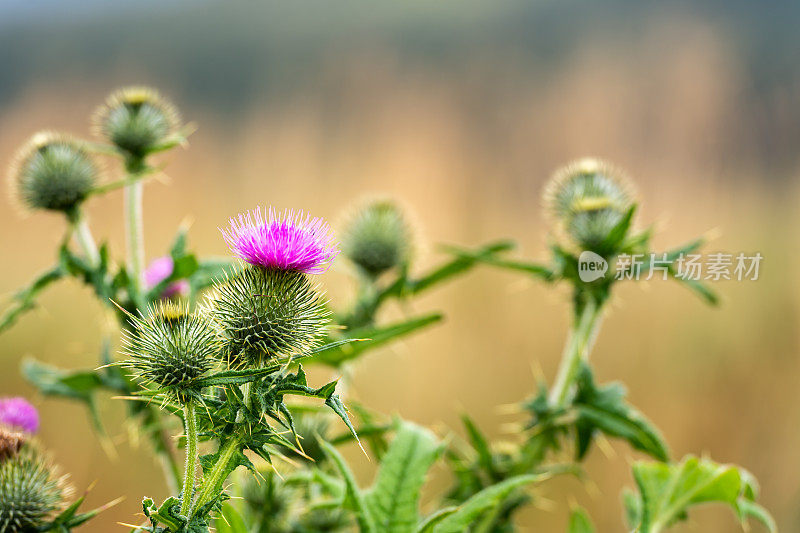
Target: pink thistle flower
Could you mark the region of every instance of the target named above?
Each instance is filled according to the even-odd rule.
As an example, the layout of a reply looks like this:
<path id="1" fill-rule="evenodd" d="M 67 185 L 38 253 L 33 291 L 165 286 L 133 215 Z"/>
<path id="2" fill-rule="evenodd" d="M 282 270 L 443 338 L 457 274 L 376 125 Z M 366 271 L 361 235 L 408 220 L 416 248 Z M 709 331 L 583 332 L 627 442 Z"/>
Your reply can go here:
<path id="1" fill-rule="evenodd" d="M 143 274 L 145 287 L 149 290 L 161 283 L 172 275 L 174 268 L 174 262 L 171 256 L 167 255 L 153 260 L 148 266 Z M 189 290 L 189 284 L 187 280 L 177 280 L 167 285 L 161 294 L 161 298 L 170 298 L 176 296 L 181 296 L 187 294 Z"/>
<path id="2" fill-rule="evenodd" d="M 254 210 L 230 219 L 228 230 L 221 230 L 226 243 L 234 254 L 248 263 L 269 269 L 290 270 L 313 274 L 324 273 L 339 253 L 338 249 L 327 223 L 320 218 L 312 218 L 303 212 L 285 211 L 280 215 L 271 207 L 265 219 L 260 208 Z"/>
<path id="3" fill-rule="evenodd" d="M 0 423 L 32 434 L 37 432 L 39 427 L 39 416 L 35 407 L 22 397 L 0 398 Z"/>

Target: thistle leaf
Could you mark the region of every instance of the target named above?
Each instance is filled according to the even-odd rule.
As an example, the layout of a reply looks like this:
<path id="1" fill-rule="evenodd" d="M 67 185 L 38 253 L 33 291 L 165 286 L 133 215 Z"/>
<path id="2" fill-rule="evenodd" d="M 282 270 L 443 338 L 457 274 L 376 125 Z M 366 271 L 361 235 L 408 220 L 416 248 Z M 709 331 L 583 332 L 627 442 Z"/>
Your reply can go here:
<path id="1" fill-rule="evenodd" d="M 402 422 L 382 461 L 375 483 L 365 497 L 365 503 L 370 509 L 377 528 L 380 532 L 395 533 L 412 532 L 419 521 L 419 501 L 421 488 L 425 481 L 428 471 L 433 463 L 439 456 L 442 450 L 441 444 L 429 430 L 407 422 Z"/>
<path id="2" fill-rule="evenodd" d="M 0 333 L 12 326 L 20 316 L 26 312 L 36 307 L 36 299 L 43 290 L 53 283 L 61 279 L 65 273 L 61 266 L 59 265 L 41 274 L 29 285 L 16 293 L 13 297 L 9 306 L 4 310 L 0 316 Z"/>
<path id="3" fill-rule="evenodd" d="M 750 475 L 736 466 L 719 464 L 707 459 L 699 459 L 693 456 L 687 456 L 679 464 L 668 464 L 653 462 L 637 462 L 632 469 L 639 492 L 637 505 L 630 501 L 628 508 L 634 508 L 638 505 L 641 509 L 641 519 L 638 531 L 642 533 L 657 533 L 664 530 L 679 520 L 686 518 L 688 510 L 694 505 L 714 502 L 727 504 L 733 508 L 743 525 L 751 517 L 760 521 L 772 532 L 776 531 L 774 522 L 768 513 L 755 502 L 757 491 Z"/>
<path id="4" fill-rule="evenodd" d="M 644 452 L 661 461 L 668 461 L 669 452 L 661 434 L 645 417 L 625 401 L 626 390 L 619 382 L 598 387 L 594 382 L 591 370 L 585 364 L 581 369 L 578 379 L 578 391 L 572 406 L 577 412 L 578 417 L 575 423 L 576 431 L 576 455 L 579 460 L 584 458 L 588 451 L 595 432 L 599 430 L 609 436 L 625 439 L 633 448 Z"/>
<path id="5" fill-rule="evenodd" d="M 479 517 L 487 511 L 498 506 L 512 493 L 523 486 L 540 480 L 543 476 L 531 475 L 519 475 L 511 478 L 482 490 L 460 505 L 457 510 L 444 518 L 433 527 L 433 533 L 460 533 L 468 530 L 471 525 L 475 524 Z"/>

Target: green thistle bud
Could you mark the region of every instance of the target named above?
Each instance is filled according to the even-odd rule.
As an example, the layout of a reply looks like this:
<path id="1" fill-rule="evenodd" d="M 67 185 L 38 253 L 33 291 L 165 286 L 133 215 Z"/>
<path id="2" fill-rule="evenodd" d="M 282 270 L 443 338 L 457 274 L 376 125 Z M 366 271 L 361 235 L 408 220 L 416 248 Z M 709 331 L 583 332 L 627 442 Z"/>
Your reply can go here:
<path id="1" fill-rule="evenodd" d="M 67 135 L 50 132 L 41 132 L 34 135 L 20 150 L 11 169 L 9 177 L 13 196 L 19 199 L 23 205 L 32 210 L 42 209 L 70 213 L 83 202 L 93 188 L 98 176 L 98 168 L 81 142 Z"/>
<path id="2" fill-rule="evenodd" d="M 306 352 L 323 338 L 330 319 L 324 296 L 318 292 L 305 273 L 293 270 L 268 269 L 257 266 L 248 266 L 218 285 L 214 294 L 208 301 L 208 312 L 220 329 L 223 339 L 223 352 L 232 363 L 243 363 L 253 366 L 262 366 L 269 360 Z"/>
<path id="3" fill-rule="evenodd" d="M 596 250 L 609 235 L 612 229 L 621 221 L 633 204 L 633 195 L 626 179 L 620 171 L 604 161 L 593 159 L 583 159 L 571 163 L 557 171 L 546 188 L 545 195 L 545 202 L 547 210 L 555 219 L 560 231 L 564 232 L 574 243 L 583 249 Z"/>
<path id="4" fill-rule="evenodd" d="M 127 87 L 119 90 L 110 95 L 103 106 L 95 113 L 95 130 L 98 135 L 106 138 L 129 157 L 140 159 L 152 152 L 159 150 L 169 137 L 175 134 L 180 126 L 180 120 L 176 109 L 155 90 L 145 87 Z"/>
<path id="5" fill-rule="evenodd" d="M 136 378 L 146 384 L 152 384 L 175 395 L 179 401 L 185 402 L 187 393 L 192 392 L 195 381 L 213 368 L 219 345 L 213 326 L 204 315 L 190 312 L 187 304 L 168 301 L 162 301 L 149 309 L 145 318 L 131 317 L 133 331 L 126 334 L 124 351 L 129 358 L 122 364 L 132 370 Z"/>
<path id="6" fill-rule="evenodd" d="M 342 248 L 345 255 L 367 275 L 376 277 L 389 269 L 407 264 L 412 251 L 412 231 L 404 213 L 398 205 L 388 200 L 378 200 L 365 205 L 356 211 L 347 223 L 342 240 Z"/>
<path id="7" fill-rule="evenodd" d="M 18 533 L 36 531 L 61 507 L 64 499 L 69 491 L 64 483 L 64 479 L 56 477 L 48 461 L 31 446 L 25 446 L 20 452 L 0 463 L 0 531 L 7 533 Z"/>

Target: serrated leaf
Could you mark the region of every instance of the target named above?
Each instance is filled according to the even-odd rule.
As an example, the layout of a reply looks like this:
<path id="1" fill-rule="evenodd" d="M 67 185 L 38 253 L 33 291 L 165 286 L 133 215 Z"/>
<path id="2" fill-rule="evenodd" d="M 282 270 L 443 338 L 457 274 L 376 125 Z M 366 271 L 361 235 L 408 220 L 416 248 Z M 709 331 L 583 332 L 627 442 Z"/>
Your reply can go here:
<path id="1" fill-rule="evenodd" d="M 436 525 L 450 515 L 456 512 L 460 508 L 457 506 L 450 506 L 437 510 L 423 520 L 416 529 L 416 533 L 431 533 Z"/>
<path id="2" fill-rule="evenodd" d="M 618 383 L 613 383 L 599 387 L 594 382 L 591 371 L 587 365 L 582 365 L 577 381 L 577 393 L 572 405 L 578 417 L 575 423 L 576 431 L 576 455 L 579 460 L 585 457 L 595 432 L 599 430 L 609 436 L 625 439 L 634 449 L 642 451 L 661 461 L 668 461 L 669 452 L 659 431 L 640 413 L 625 401 L 626 393 L 624 386 Z"/>
<path id="3" fill-rule="evenodd" d="M 413 532 L 419 520 L 419 500 L 421 488 L 425 481 L 428 470 L 441 453 L 442 447 L 438 440 L 429 430 L 408 422 L 402 422 L 382 461 L 375 483 L 365 497 L 365 502 L 370 509 L 376 526 L 380 532 L 395 533 Z"/>
<path id="4" fill-rule="evenodd" d="M 641 511 L 641 521 L 639 527 L 640 533 L 657 533 L 664 530 L 677 521 L 685 517 L 691 507 L 698 504 L 716 502 L 730 505 L 742 521 L 752 517 L 758 519 L 771 531 L 775 531 L 774 523 L 768 513 L 754 502 L 755 493 L 745 474 L 737 466 L 720 464 L 707 459 L 699 459 L 693 456 L 687 456 L 678 464 L 669 464 L 650 462 L 637 462 L 633 468 L 634 477 L 638 488 Z"/>
<path id="5" fill-rule="evenodd" d="M 589 516 L 585 509 L 581 508 L 577 508 L 571 511 L 568 529 L 568 533 L 595 533 L 595 529 Z"/>
<path id="6" fill-rule="evenodd" d="M 502 482 L 483 489 L 459 506 L 458 510 L 450 514 L 433 527 L 433 533 L 461 533 L 468 530 L 479 518 L 485 512 L 500 505 L 512 493 L 523 486 L 539 480 L 542 476 L 532 475 L 523 475 L 510 478 Z"/>

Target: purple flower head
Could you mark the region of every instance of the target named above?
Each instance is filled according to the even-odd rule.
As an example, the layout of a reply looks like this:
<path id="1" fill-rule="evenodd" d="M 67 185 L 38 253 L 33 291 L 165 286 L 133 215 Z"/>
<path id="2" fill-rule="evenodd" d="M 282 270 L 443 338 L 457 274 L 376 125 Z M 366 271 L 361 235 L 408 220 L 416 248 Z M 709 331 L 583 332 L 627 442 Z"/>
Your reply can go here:
<path id="1" fill-rule="evenodd" d="M 161 283 L 172 275 L 174 268 L 174 262 L 171 256 L 167 255 L 154 259 L 146 269 L 143 275 L 146 288 L 149 290 Z M 181 280 L 177 280 L 169 284 L 163 291 L 161 295 L 162 298 L 168 298 L 188 294 L 189 286 L 188 280 Z"/>
<path id="2" fill-rule="evenodd" d="M 320 218 L 312 218 L 303 212 L 285 211 L 281 214 L 270 208 L 265 219 L 259 206 L 253 211 L 242 214 L 235 218 L 230 219 L 228 230 L 222 230 L 224 238 L 230 249 L 235 255 L 249 263 L 265 268 L 298 271 L 311 274 L 318 274 L 326 271 L 339 252 L 328 225 Z"/>
<path id="3" fill-rule="evenodd" d="M 0 423 L 28 433 L 37 433 L 39 426 L 39 416 L 36 408 L 23 398 L 18 397 L 12 398 L 4 398 L 0 399 Z"/>

